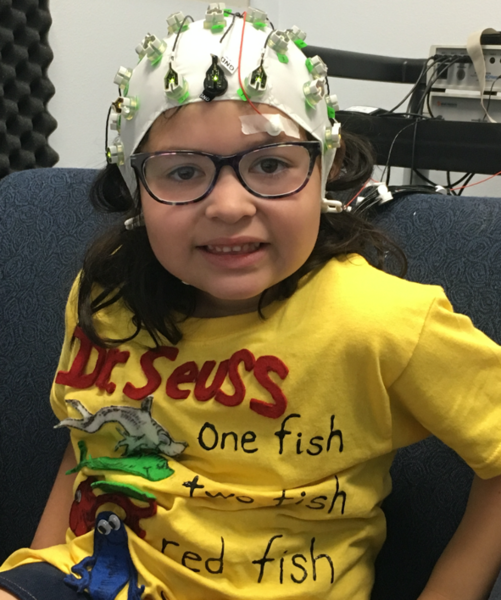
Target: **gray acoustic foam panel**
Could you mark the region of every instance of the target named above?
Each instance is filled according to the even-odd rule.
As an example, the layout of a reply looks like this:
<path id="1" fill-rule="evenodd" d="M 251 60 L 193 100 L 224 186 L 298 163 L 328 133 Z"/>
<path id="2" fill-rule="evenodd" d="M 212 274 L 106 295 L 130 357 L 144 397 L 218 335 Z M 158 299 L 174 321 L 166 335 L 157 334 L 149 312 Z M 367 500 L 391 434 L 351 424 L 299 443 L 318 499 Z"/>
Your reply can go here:
<path id="1" fill-rule="evenodd" d="M 52 167 L 58 160 L 58 154 L 48 146 L 48 137 L 54 130 L 57 124 L 47 111 L 46 105 L 55 92 L 54 87 L 47 77 L 47 69 L 54 56 L 48 45 L 47 36 L 51 23 L 51 19 L 48 6 L 50 0 L 0 0 L 0 178 L 15 171 L 39 167 Z"/>

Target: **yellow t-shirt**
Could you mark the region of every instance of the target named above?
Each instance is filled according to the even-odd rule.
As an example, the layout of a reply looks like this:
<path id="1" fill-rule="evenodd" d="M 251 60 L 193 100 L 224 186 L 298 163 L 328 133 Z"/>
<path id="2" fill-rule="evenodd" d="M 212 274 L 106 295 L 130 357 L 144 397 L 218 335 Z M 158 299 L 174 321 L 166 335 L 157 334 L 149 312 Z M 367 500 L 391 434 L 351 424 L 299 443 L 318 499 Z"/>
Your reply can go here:
<path id="1" fill-rule="evenodd" d="M 66 544 L 45 550 L 19 550 L 1 567 L 5 569 L 36 560 L 48 561 L 69 574 L 71 567 L 93 554 L 95 511 L 113 511 L 125 524 L 126 548 L 138 573 L 138 586 L 146 585 L 142 597 L 174 600 L 369 599 L 373 578 L 373 563 L 385 537 L 385 520 L 379 504 L 391 489 L 389 469 L 396 449 L 434 434 L 457 451 L 482 478 L 501 475 L 500 424 L 501 348 L 473 327 L 468 317 L 454 314 L 441 288 L 411 283 L 374 269 L 358 256 L 334 260 L 302 279 L 298 290 L 289 300 L 268 306 L 264 321 L 256 313 L 212 319 L 191 318 L 181 325 L 184 337 L 176 347 L 168 343 L 155 349 L 146 332 L 108 352 L 93 346 L 76 326 L 74 289 L 66 314 L 66 336 L 51 399 L 56 416 L 70 428 L 79 469 Z M 125 338 L 134 331 L 130 313 L 118 303 L 98 314 L 99 330 L 104 337 Z"/>

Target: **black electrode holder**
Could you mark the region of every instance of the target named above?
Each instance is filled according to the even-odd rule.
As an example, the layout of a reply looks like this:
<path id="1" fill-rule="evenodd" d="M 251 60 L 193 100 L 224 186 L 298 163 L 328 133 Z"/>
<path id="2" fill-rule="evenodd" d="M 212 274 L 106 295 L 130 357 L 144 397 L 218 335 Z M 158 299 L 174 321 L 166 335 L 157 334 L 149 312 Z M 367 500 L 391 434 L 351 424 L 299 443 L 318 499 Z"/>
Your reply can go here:
<path id="1" fill-rule="evenodd" d="M 206 73 L 204 81 L 204 90 L 200 97 L 206 102 L 210 102 L 215 98 L 223 95 L 227 91 L 228 83 L 223 70 L 219 65 L 219 60 L 216 55 L 212 55 L 212 63 Z"/>

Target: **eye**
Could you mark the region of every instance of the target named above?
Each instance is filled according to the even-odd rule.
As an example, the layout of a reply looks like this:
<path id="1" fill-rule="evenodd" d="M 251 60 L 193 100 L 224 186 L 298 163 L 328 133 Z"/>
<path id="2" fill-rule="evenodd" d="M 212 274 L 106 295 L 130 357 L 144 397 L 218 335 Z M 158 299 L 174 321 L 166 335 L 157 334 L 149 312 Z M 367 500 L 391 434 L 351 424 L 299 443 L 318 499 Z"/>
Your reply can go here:
<path id="1" fill-rule="evenodd" d="M 101 519 L 98 523 L 97 527 L 97 531 L 103 535 L 107 535 L 111 532 L 112 528 L 110 524 L 107 520 L 103 519 Z"/>
<path id="2" fill-rule="evenodd" d="M 284 160 L 280 158 L 270 156 L 262 158 L 254 162 L 249 171 L 259 174 L 270 175 L 274 175 L 280 173 L 289 168 L 288 163 Z"/>
<path id="3" fill-rule="evenodd" d="M 120 519 L 114 514 L 109 517 L 108 521 L 110 526 L 111 526 L 111 529 L 116 530 L 120 529 L 121 525 Z"/>
<path id="4" fill-rule="evenodd" d="M 81 490 L 77 490 L 75 496 L 75 501 L 78 503 L 80 503 L 82 498 L 82 494 Z"/>
<path id="5" fill-rule="evenodd" d="M 181 182 L 186 181 L 190 181 L 198 177 L 203 176 L 203 173 L 196 167 L 187 165 L 185 166 L 178 167 L 174 169 L 167 174 L 170 179 Z"/>

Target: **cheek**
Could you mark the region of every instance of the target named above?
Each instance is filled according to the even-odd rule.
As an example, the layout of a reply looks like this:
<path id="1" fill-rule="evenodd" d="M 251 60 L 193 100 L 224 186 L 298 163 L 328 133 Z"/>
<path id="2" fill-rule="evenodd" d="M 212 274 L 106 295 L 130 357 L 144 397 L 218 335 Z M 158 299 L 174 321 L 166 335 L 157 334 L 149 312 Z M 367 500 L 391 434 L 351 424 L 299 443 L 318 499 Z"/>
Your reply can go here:
<path id="1" fill-rule="evenodd" d="M 276 231 L 281 241 L 281 245 L 284 255 L 283 257 L 293 271 L 302 266 L 309 256 L 317 240 L 320 223 L 320 202 L 316 199 L 308 198 L 308 201 L 295 206 L 293 204 L 286 207 L 287 211 L 283 214 Z"/>
<path id="2" fill-rule="evenodd" d="M 161 204 L 150 198 L 143 198 L 143 194 L 141 198 L 142 202 L 143 212 L 147 235 L 153 251 L 159 261 L 167 270 L 172 271 L 172 265 L 176 258 L 176 253 L 179 248 L 179 244 L 176 235 L 180 228 L 175 212 L 171 209 L 176 208 Z"/>
<path id="3" fill-rule="evenodd" d="M 320 193 L 321 186 L 320 183 L 320 173 L 318 168 L 316 168 L 312 178 L 305 189 L 305 195 L 301 204 L 301 210 L 298 210 L 295 215 L 296 229 L 301 232 L 301 236 L 304 240 L 304 244 L 308 246 L 312 250 L 317 238 L 320 225 L 321 208 Z"/>
<path id="4" fill-rule="evenodd" d="M 320 208 L 317 206 L 315 211 L 311 211 L 303 217 L 300 225 L 302 232 L 301 236 L 303 240 L 303 252 L 306 254 L 305 259 L 309 256 L 316 242 L 318 235 L 320 223 Z"/>
<path id="5" fill-rule="evenodd" d="M 320 225 L 321 208 L 320 199 L 320 183 L 316 184 L 316 179 L 310 182 L 312 185 L 308 187 L 307 201 L 303 203 L 301 211 L 297 211 L 295 218 L 296 239 L 298 240 L 298 247 L 302 254 L 302 262 L 304 263 L 313 249 L 317 239 Z"/>

